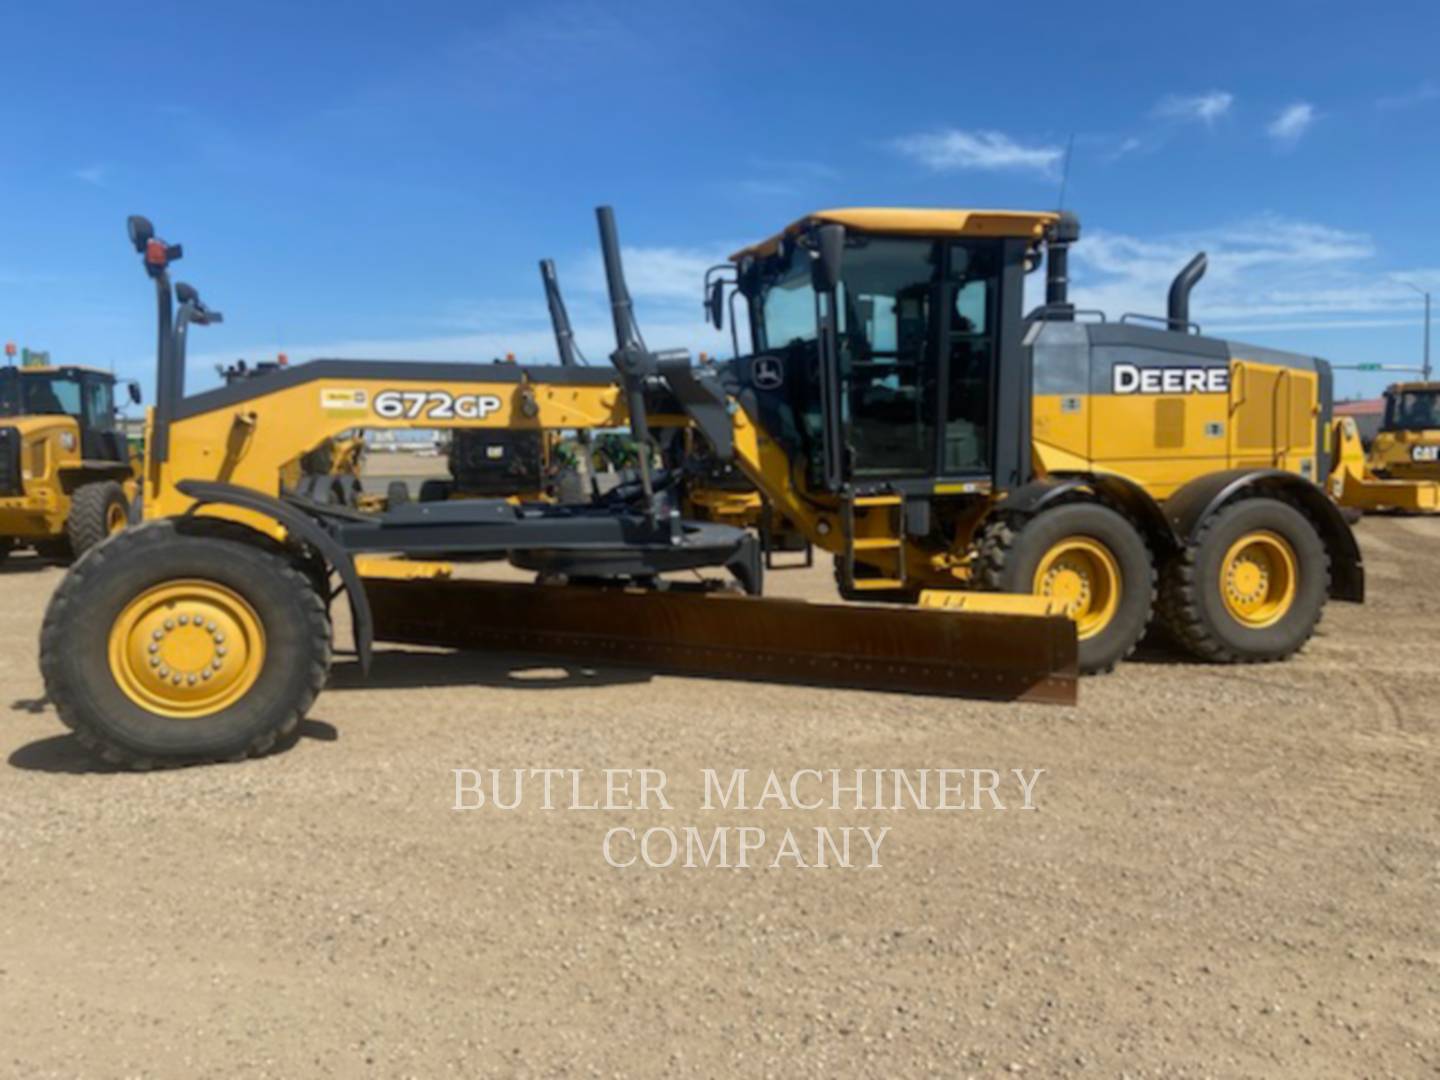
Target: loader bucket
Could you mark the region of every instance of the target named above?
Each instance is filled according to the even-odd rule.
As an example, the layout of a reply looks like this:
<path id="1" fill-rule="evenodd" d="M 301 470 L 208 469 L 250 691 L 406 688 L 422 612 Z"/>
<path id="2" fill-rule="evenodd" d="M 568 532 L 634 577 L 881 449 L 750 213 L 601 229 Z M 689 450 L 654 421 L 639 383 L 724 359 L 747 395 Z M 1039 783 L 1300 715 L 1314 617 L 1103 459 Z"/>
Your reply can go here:
<path id="1" fill-rule="evenodd" d="M 1077 688 L 1077 648 L 1074 624 L 1064 616 L 842 604 L 820 604 L 726 594 L 490 582 L 369 578 L 365 586 L 373 610 L 376 640 L 550 657 L 600 666 L 628 666 L 675 674 L 988 699 L 1075 704 Z"/>

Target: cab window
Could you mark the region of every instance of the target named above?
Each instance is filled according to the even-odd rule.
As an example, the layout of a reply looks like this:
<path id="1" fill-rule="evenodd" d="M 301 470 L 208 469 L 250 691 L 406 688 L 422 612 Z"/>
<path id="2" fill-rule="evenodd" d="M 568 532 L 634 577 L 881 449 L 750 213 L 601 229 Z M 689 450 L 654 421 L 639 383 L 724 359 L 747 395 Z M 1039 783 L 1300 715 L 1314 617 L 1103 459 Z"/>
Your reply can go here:
<path id="1" fill-rule="evenodd" d="M 83 383 L 84 397 L 83 421 L 86 427 L 99 431 L 111 431 L 114 426 L 114 413 L 113 384 L 106 380 L 98 378 L 88 378 Z"/>
<path id="2" fill-rule="evenodd" d="M 60 415 L 81 416 L 82 406 L 81 388 L 78 380 L 54 375 L 21 375 L 25 412 L 35 415 Z"/>

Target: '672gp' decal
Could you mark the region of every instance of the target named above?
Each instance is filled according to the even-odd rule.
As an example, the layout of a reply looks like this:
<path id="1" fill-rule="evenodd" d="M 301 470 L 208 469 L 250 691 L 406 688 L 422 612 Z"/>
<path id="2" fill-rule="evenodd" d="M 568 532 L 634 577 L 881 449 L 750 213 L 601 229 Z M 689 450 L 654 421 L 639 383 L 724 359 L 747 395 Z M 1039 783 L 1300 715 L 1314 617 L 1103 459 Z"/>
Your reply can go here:
<path id="1" fill-rule="evenodd" d="M 501 409 L 502 401 L 499 396 L 487 394 L 453 395 L 444 391 L 409 391 L 387 390 L 376 394 L 373 405 L 376 415 L 386 419 L 471 420 L 482 420 Z"/>

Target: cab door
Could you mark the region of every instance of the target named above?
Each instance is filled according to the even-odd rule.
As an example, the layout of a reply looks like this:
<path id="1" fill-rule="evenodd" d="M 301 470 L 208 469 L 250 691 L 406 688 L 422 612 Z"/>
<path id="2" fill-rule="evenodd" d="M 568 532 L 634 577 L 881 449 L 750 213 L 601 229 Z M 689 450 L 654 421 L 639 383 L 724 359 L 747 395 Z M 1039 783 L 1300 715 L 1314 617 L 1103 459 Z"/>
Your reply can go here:
<path id="1" fill-rule="evenodd" d="M 857 483 L 931 476 L 936 455 L 938 305 L 935 301 L 941 285 L 939 243 L 907 238 L 872 237 L 846 251 L 843 279 L 837 298 L 844 426 L 852 479 Z"/>

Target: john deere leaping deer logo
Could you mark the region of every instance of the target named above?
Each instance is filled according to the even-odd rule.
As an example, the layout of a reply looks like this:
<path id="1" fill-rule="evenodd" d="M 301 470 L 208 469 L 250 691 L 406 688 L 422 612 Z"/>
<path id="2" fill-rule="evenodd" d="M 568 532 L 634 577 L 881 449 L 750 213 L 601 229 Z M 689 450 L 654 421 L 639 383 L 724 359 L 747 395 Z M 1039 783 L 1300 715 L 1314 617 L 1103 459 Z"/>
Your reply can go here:
<path id="1" fill-rule="evenodd" d="M 783 385 L 784 377 L 784 367 L 780 358 L 766 355 L 757 357 L 752 361 L 752 382 L 758 389 L 771 390 L 777 389 Z"/>

